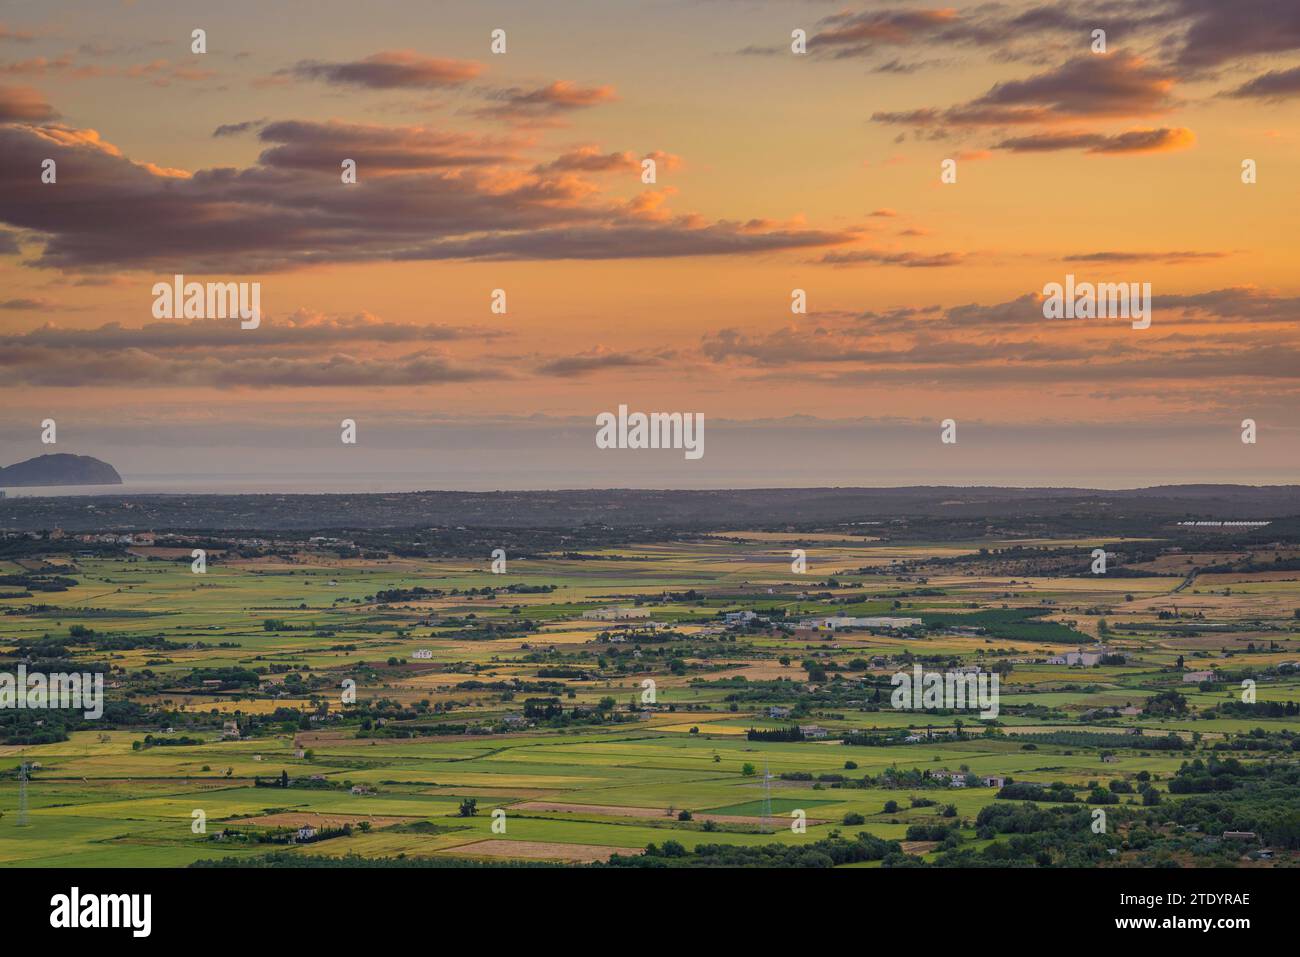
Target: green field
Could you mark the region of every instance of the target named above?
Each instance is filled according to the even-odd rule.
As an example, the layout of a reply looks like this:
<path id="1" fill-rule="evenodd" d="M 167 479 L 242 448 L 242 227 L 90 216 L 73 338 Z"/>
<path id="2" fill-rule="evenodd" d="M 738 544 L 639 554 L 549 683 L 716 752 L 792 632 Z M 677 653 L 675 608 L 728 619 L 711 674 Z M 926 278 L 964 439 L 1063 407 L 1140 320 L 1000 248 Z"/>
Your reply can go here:
<path id="1" fill-rule="evenodd" d="M 815 585 L 792 574 L 781 542 L 729 536 L 615 548 L 593 560 L 544 555 L 513 561 L 503 577 L 477 559 L 343 559 L 306 547 L 292 553 L 213 560 L 204 575 L 192 574 L 188 560 L 146 547 L 116 557 L 17 559 L 0 562 L 0 575 L 63 574 L 76 580 L 65 590 L 1 599 L 0 634 L 10 665 L 42 656 L 81 666 L 106 666 L 110 700 L 132 706 L 130 717 L 70 724 L 59 741 L 52 726 L 10 722 L 0 756 L 0 864 L 28 866 L 182 866 L 201 859 L 269 853 L 534 857 L 581 863 L 660 844 L 797 844 L 852 832 L 903 842 L 914 825 L 946 826 L 972 851 L 986 847 L 975 818 L 1000 800 L 988 777 L 1074 789 L 1078 801 L 1117 780 L 1118 808 L 1141 808 L 1136 783 L 1170 807 L 1185 797 L 1168 789 L 1184 762 L 1222 752 L 1246 762 L 1293 761 L 1300 716 L 1224 710 L 1241 698 L 1239 675 L 1252 675 L 1258 703 L 1300 703 L 1300 679 L 1279 664 L 1300 660 L 1296 581 L 1233 581 L 1229 596 L 1204 574 L 1193 594 L 1172 592 L 1182 578 L 1012 577 L 980 564 L 979 548 L 838 539 L 811 548 Z M 898 710 L 890 705 L 890 676 L 923 661 L 930 668 L 1003 665 L 999 716 L 983 722 L 975 712 Z M 926 625 L 907 634 L 878 628 L 820 633 L 792 627 L 799 619 L 839 614 L 921 617 Z M 1177 600 L 1219 626 L 1211 633 L 1121 627 L 1154 620 Z M 1086 667 L 1050 663 L 1049 657 L 1099 644 L 1118 659 Z M 816 724 L 827 737 L 788 741 L 749 740 L 748 729 L 773 730 Z M 302 823 L 349 828 L 352 833 L 306 843 L 276 843 Z M 1118 746 L 1065 745 L 1042 736 L 1068 730 L 1123 737 Z M 766 625 L 728 628 L 721 614 L 747 609 L 772 618 Z M 968 563 L 898 573 L 890 558 L 923 563 L 927 556 Z M 603 607 L 636 608 L 645 617 L 619 621 L 583 617 Z M 1212 687 L 1181 680 L 1190 669 L 1218 670 Z M 1183 700 L 1176 712 L 1144 710 L 1170 691 Z M 1253 733 L 1279 747 L 1251 751 L 1239 737 Z M 1150 745 L 1173 732 L 1186 742 L 1178 751 Z M 845 735 L 885 736 L 858 747 L 841 742 Z M 963 774 L 966 787 L 954 787 L 935 770 Z M 801 810 L 808 816 L 806 833 L 788 826 Z M 938 851 L 924 842 L 912 852 L 929 861 Z M 534 714 L 529 700 L 554 703 Z"/>

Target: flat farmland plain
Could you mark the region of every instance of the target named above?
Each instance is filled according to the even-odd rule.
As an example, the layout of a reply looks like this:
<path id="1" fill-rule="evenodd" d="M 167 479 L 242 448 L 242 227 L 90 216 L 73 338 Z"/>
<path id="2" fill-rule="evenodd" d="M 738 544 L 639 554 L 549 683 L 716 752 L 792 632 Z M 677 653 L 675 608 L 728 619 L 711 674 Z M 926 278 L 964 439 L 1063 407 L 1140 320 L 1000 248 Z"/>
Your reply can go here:
<path id="1" fill-rule="evenodd" d="M 138 548 L 116 557 L 79 557 L 60 566 L 75 583 L 39 598 L 1 597 L 0 639 L 14 662 L 55 646 L 63 660 L 106 669 L 110 699 L 131 706 L 131 714 L 70 726 L 63 740 L 25 741 L 17 730 L 0 750 L 0 864 L 28 866 L 181 866 L 205 859 L 271 854 L 543 860 L 571 864 L 641 853 L 649 845 L 797 845 L 859 833 L 906 844 L 921 861 L 934 861 L 957 841 L 976 853 L 992 843 L 980 813 L 1012 799 L 1006 782 L 1051 787 L 1084 804 L 1100 789 L 1122 808 L 1173 807 L 1189 793 L 1170 786 L 1188 761 L 1228 756 L 1245 763 L 1293 761 L 1300 697 L 1297 575 L 1273 572 L 1191 573 L 1182 557 L 1157 558 L 1145 578 L 1053 573 L 1009 574 L 995 558 L 1002 549 L 1085 554 L 1102 541 L 1072 538 L 893 544 L 851 534 L 748 533 L 739 530 L 661 543 L 514 558 L 500 575 L 487 558 L 341 558 L 309 546 L 250 557 L 215 553 L 204 575 L 192 573 L 186 550 Z M 920 664 L 930 670 L 966 669 L 1000 676 L 998 713 L 990 720 L 969 709 L 895 707 L 892 678 Z M 921 619 L 921 626 L 815 627 L 830 616 Z M 4 574 L 37 574 L 42 564 L 7 562 Z M 918 837 L 918 829 L 950 829 L 949 844 Z M 1079 651 L 1106 657 L 1080 664 L 1055 659 Z M 1238 709 L 1248 679 L 1253 703 L 1278 711 Z M 792 571 L 792 550 L 806 552 L 806 571 Z M 1136 861 L 1139 848 L 1118 847 L 1115 859 Z"/>

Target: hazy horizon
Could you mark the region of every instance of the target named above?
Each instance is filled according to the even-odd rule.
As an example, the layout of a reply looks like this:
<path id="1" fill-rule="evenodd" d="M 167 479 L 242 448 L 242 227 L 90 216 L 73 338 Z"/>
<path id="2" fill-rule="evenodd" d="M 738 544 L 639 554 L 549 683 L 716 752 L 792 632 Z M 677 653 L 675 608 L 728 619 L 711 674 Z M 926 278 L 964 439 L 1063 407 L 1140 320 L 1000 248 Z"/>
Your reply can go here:
<path id="1" fill-rule="evenodd" d="M 1158 427 L 1131 424 L 1105 429 L 1070 426 L 1003 426 L 973 422 L 963 425 L 957 445 L 940 444 L 938 423 L 706 421 L 704 458 L 688 462 L 680 450 L 600 450 L 594 444 L 595 425 L 581 420 L 482 423 L 414 422 L 404 427 L 371 427 L 359 422 L 358 447 L 337 445 L 337 430 L 324 422 L 313 430 L 261 426 L 208 428 L 203 441 L 187 430 L 153 429 L 144 445 L 135 430 L 120 428 L 73 434 L 53 448 L 30 441 L 5 442 L 3 466 L 54 451 L 91 455 L 114 465 L 126 483 L 143 491 L 372 491 L 609 488 L 692 488 L 962 486 L 1129 488 L 1174 484 L 1279 485 L 1297 481 L 1289 437 L 1262 430 L 1259 445 L 1242 446 L 1232 425 L 1196 427 L 1185 423 Z M 1168 459 L 1169 449 L 1193 443 L 1206 451 L 1205 460 L 1192 468 Z M 1242 449 L 1251 456 L 1243 468 Z"/>

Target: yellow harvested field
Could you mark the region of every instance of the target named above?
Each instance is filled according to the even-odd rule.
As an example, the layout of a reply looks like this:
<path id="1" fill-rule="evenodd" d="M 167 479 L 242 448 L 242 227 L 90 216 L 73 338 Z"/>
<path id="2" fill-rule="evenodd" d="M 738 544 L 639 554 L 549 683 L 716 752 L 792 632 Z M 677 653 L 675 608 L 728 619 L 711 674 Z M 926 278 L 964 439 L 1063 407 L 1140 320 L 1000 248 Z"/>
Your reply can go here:
<path id="1" fill-rule="evenodd" d="M 902 841 L 900 846 L 905 854 L 912 855 L 922 855 L 931 852 L 938 846 L 939 842 L 933 841 Z"/>
<path id="2" fill-rule="evenodd" d="M 665 725 L 656 725 L 654 730 L 666 732 L 676 732 L 689 733 L 692 727 L 697 727 L 702 732 L 721 735 L 743 736 L 747 733 L 747 729 L 734 726 L 723 726 L 697 721 L 682 723 L 677 723 Z"/>
<path id="3" fill-rule="evenodd" d="M 340 827 L 346 824 L 355 826 L 364 821 L 368 822 L 374 827 L 382 827 L 414 820 L 414 818 L 387 816 L 349 815 L 308 812 L 282 812 L 251 818 L 241 818 L 222 821 L 222 824 L 232 826 L 250 825 L 269 828 L 282 827 L 300 827 L 304 825 L 310 825 L 317 828 Z"/>

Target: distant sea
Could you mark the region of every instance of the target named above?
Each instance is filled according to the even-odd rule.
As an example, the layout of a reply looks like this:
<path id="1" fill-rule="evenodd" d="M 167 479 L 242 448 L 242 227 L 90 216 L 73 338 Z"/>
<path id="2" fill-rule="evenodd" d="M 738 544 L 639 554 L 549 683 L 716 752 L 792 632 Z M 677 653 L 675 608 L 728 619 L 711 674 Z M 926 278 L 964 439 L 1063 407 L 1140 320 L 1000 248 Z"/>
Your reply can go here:
<path id="1" fill-rule="evenodd" d="M 738 476 L 731 471 L 695 469 L 685 484 L 680 470 L 642 470 L 632 475 L 625 471 L 588 471 L 576 476 L 572 470 L 526 469 L 447 469 L 419 472 L 276 474 L 123 474 L 121 485 L 17 487 L 3 488 L 9 498 L 33 497 L 215 494 L 222 495 L 265 494 L 328 494 L 395 493 L 429 491 L 546 491 L 564 489 L 641 488 L 747 488 L 779 486 L 783 477 L 787 488 L 814 485 L 802 474 L 760 476 L 753 473 Z"/>
<path id="2" fill-rule="evenodd" d="M 31 497 L 145 495 L 154 494 L 322 494 L 393 493 L 457 488 L 464 489 L 466 484 L 449 484 L 424 474 L 385 474 L 296 475 L 272 475 L 210 474 L 201 476 L 152 474 L 124 475 L 121 485 L 14 487 L 4 488 L 8 498 Z"/>
<path id="3" fill-rule="evenodd" d="M 1295 483 L 1295 475 L 1253 474 L 1247 478 L 1227 470 L 1195 475 L 1108 472 L 1037 476 L 1010 469 L 983 469 L 960 475 L 940 475 L 907 467 L 816 471 L 795 463 L 762 469 L 708 468 L 676 469 L 548 469 L 537 467 L 520 469 L 448 467 L 419 471 L 282 473 L 124 474 L 122 485 L 82 486 L 4 487 L 9 499 L 69 496 L 332 494 L 388 494 L 428 491 L 539 491 L 601 489 L 715 489 L 951 486 L 1118 488 L 1139 488 L 1170 484 L 1218 483 L 1252 485 L 1285 485 Z"/>

